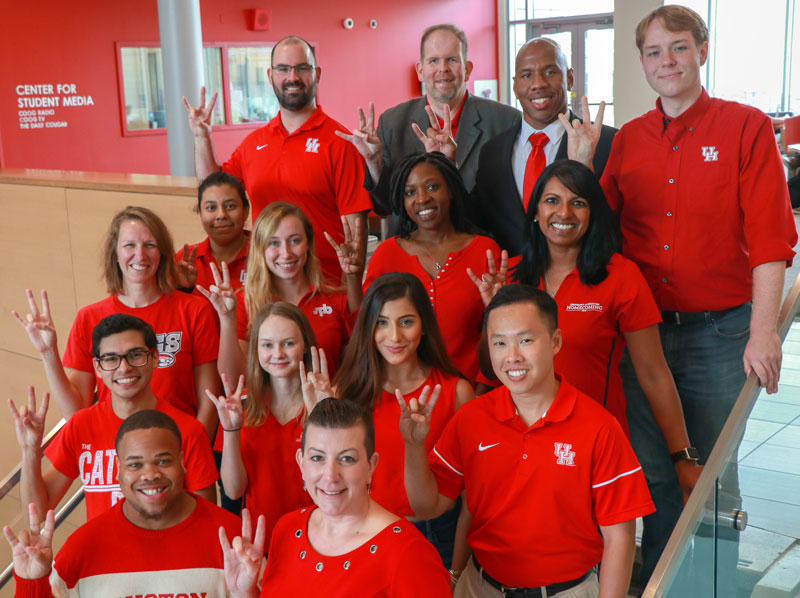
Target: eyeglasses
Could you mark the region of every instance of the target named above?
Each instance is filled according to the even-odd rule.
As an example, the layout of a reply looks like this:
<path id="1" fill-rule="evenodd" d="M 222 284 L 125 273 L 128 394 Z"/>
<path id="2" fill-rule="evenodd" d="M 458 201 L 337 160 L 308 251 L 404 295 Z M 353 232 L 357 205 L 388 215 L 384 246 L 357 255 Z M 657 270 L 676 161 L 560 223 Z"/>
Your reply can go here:
<path id="1" fill-rule="evenodd" d="M 291 65 L 281 64 L 273 66 L 273 70 L 282 75 L 288 75 L 293 69 L 297 75 L 306 75 L 312 72 L 313 66 L 307 63 L 302 63 L 297 65 Z"/>
<path id="2" fill-rule="evenodd" d="M 151 350 L 134 349 L 123 355 L 113 354 L 106 354 L 99 357 L 95 358 L 100 368 L 105 371 L 114 371 L 119 367 L 123 358 L 124 358 L 130 367 L 137 367 L 146 365 L 151 354 Z"/>

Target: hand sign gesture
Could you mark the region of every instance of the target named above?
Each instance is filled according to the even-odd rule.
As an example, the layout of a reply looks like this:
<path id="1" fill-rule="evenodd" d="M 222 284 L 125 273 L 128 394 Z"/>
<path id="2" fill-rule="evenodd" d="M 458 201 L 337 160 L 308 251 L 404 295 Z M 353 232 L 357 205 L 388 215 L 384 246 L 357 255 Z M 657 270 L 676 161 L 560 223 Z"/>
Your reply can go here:
<path id="1" fill-rule="evenodd" d="M 48 297 L 45 290 L 41 290 L 42 306 L 41 314 L 32 293 L 31 289 L 26 289 L 26 295 L 28 300 L 30 311 L 23 320 L 16 310 L 12 310 L 12 314 L 16 319 L 25 329 L 35 349 L 41 354 L 50 351 L 57 351 L 57 337 L 55 328 L 50 313 L 50 309 Z"/>
<path id="2" fill-rule="evenodd" d="M 570 123 L 568 118 L 562 113 L 557 116 L 564 126 L 567 134 L 567 150 L 568 158 L 582 163 L 594 171 L 592 162 L 597 144 L 601 136 L 605 102 L 600 103 L 595 122 L 591 121 L 587 97 L 583 96 L 580 101 L 581 107 L 580 114 L 582 121 L 575 119 Z"/>
<path id="3" fill-rule="evenodd" d="M 231 285 L 229 271 L 226 262 L 221 262 L 222 276 L 213 261 L 210 264 L 211 269 L 215 284 L 207 290 L 201 286 L 196 287 L 211 303 L 216 310 L 221 318 L 235 315 L 237 302 L 234 291 Z"/>
<path id="4" fill-rule="evenodd" d="M 264 554 L 264 548 L 266 535 L 264 515 L 258 517 L 255 537 L 252 536 L 252 526 L 249 510 L 245 508 L 242 512 L 242 533 L 229 544 L 227 536 L 223 527 L 219 527 L 219 539 L 223 554 L 225 582 L 232 597 L 254 597 L 258 595 L 256 584 Z"/>
<path id="5" fill-rule="evenodd" d="M 491 250 L 487 250 L 487 272 L 483 273 L 479 279 L 470 268 L 467 268 L 467 274 L 479 290 L 484 306 L 487 306 L 496 293 L 506 284 L 508 268 L 508 254 L 506 250 L 501 250 L 501 258 L 499 271 L 497 268 L 494 255 Z"/>
<path id="6" fill-rule="evenodd" d="M 441 385 L 437 384 L 431 393 L 430 386 L 426 385 L 423 389 L 418 399 L 412 397 L 407 404 L 400 390 L 396 388 L 395 393 L 400 406 L 399 428 L 404 442 L 411 444 L 424 442 L 430 428 L 431 415 L 441 391 Z"/>
<path id="7" fill-rule="evenodd" d="M 372 177 L 376 182 L 379 177 L 383 165 L 382 144 L 376 133 L 374 104 L 370 101 L 369 106 L 369 117 L 367 119 L 362 108 L 358 107 L 359 121 L 359 128 L 353 130 L 351 135 L 338 131 L 334 132 L 340 137 L 351 142 L 364 159 Z"/>
<path id="8" fill-rule="evenodd" d="M 37 411 L 36 403 L 35 390 L 33 386 L 28 386 L 28 400 L 27 405 L 23 405 L 18 409 L 12 399 L 8 398 L 8 404 L 14 424 L 19 445 L 23 449 L 33 449 L 38 453 L 41 449 L 44 432 L 46 416 L 49 404 L 49 392 L 43 394 L 41 406 Z"/>
<path id="9" fill-rule="evenodd" d="M 180 260 L 176 264 L 176 278 L 175 282 L 177 287 L 184 288 L 193 288 L 196 284 L 198 272 L 195 264 L 198 248 L 196 244 L 190 251 L 188 244 L 185 244 L 183 250 Z"/>
<path id="10" fill-rule="evenodd" d="M 241 428 L 243 423 L 243 412 L 241 396 L 244 386 L 245 375 L 240 376 L 235 391 L 231 393 L 227 378 L 224 372 L 221 376 L 225 395 L 217 397 L 208 389 L 205 390 L 206 394 L 216 408 L 219 418 L 220 424 L 225 431 L 233 431 Z"/>
<path id="11" fill-rule="evenodd" d="M 425 107 L 430 122 L 430 126 L 424 134 L 421 129 L 416 123 L 412 123 L 412 128 L 419 139 L 423 144 L 427 153 L 438 151 L 442 153 L 451 161 L 455 164 L 457 147 L 452 134 L 451 117 L 449 105 L 445 104 L 444 109 L 443 127 L 440 127 L 438 119 L 430 105 Z"/>
<path id="12" fill-rule="evenodd" d="M 181 97 L 186 108 L 191 130 L 195 137 L 209 137 L 211 133 L 211 118 L 217 99 L 218 94 L 215 92 L 207 105 L 205 104 L 206 88 L 202 85 L 200 93 L 200 105 L 196 107 L 191 106 L 191 105 L 185 96 Z"/>
<path id="13" fill-rule="evenodd" d="M 44 528 L 40 529 L 40 516 L 35 505 L 31 503 L 28 508 L 29 518 L 29 530 L 22 529 L 17 536 L 9 526 L 4 526 L 3 532 L 12 550 L 14 571 L 19 578 L 30 580 L 40 579 L 49 575 L 53 558 L 52 539 L 54 528 L 54 512 L 50 509 L 46 515 Z"/>
<path id="14" fill-rule="evenodd" d="M 311 413 L 318 402 L 326 398 L 334 396 L 331 386 L 328 370 L 327 361 L 324 350 L 311 347 L 312 365 L 312 371 L 306 374 L 305 364 L 301 361 L 299 365 L 300 378 L 302 386 L 303 398 L 307 415 Z"/>
<path id="15" fill-rule="evenodd" d="M 337 244 L 333 238 L 326 232 L 323 233 L 325 237 L 336 252 L 341 269 L 346 276 L 361 276 L 364 269 L 364 253 L 362 253 L 362 218 L 355 218 L 355 231 L 352 231 L 349 222 L 345 216 L 341 216 L 341 220 L 344 233 L 344 240 L 341 244 Z"/>

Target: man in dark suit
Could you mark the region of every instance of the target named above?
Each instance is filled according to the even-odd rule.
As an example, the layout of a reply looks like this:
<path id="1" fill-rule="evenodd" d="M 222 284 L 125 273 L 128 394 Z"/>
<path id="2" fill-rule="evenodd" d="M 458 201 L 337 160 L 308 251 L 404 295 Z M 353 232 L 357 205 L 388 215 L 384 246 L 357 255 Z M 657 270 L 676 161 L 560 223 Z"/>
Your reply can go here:
<path id="1" fill-rule="evenodd" d="M 474 187 L 480 149 L 488 140 L 510 127 L 519 127 L 521 116 L 518 110 L 498 102 L 477 97 L 468 93 L 466 84 L 472 69 L 472 63 L 467 60 L 467 40 L 463 31 L 454 25 L 440 24 L 429 27 L 423 34 L 420 46 L 420 61 L 415 64 L 419 81 L 424 84 L 425 95 L 402 103 L 385 111 L 380 117 L 376 132 L 372 112 L 368 121 L 361 112 L 361 127 L 351 136 L 340 135 L 353 141 L 366 160 L 367 170 L 364 186 L 373 198 L 375 211 L 383 215 L 389 214 L 392 209 L 389 187 L 392 166 L 408 154 L 429 149 L 421 140 L 424 131 L 431 127 L 432 118 L 438 119 L 440 127 L 444 127 L 445 110 L 449 109 L 453 137 L 457 145 L 456 162 L 467 189 Z"/>
<path id="2" fill-rule="evenodd" d="M 534 149 L 530 140 L 535 133 L 544 133 L 543 146 L 538 150 L 544 153 L 543 166 L 567 157 L 567 128 L 574 133 L 572 125 L 565 127 L 558 115 L 565 115 L 570 123 L 580 119 L 567 107 L 569 92 L 573 83 L 573 70 L 568 67 L 565 56 L 557 43 L 547 38 L 537 38 L 526 43 L 518 52 L 515 65 L 514 91 L 523 108 L 523 121 L 499 134 L 483 146 L 480 153 L 476 183 L 471 196 L 474 221 L 493 237 L 512 257 L 519 254 L 522 247 L 526 206 L 532 184 L 525 185 L 525 172 L 529 157 Z M 605 125 L 594 133 L 599 135 L 593 161 L 595 173 L 600 176 L 605 166 L 616 129 Z"/>

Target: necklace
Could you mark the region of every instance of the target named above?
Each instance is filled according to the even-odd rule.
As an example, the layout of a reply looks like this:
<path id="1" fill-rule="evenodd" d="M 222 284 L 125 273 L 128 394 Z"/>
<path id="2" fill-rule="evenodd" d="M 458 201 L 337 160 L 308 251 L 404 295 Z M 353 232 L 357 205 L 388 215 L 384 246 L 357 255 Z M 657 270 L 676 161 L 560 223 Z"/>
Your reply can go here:
<path id="1" fill-rule="evenodd" d="M 443 266 L 443 264 L 435 258 L 431 252 L 427 249 L 427 243 L 416 239 L 413 239 L 415 243 L 422 247 L 422 248 L 427 254 L 433 262 L 436 268 L 437 272 L 440 271 Z"/>
<path id="2" fill-rule="evenodd" d="M 547 277 L 546 270 L 543 274 L 545 287 L 546 292 L 552 297 L 554 298 L 554 294 L 551 289 Z"/>

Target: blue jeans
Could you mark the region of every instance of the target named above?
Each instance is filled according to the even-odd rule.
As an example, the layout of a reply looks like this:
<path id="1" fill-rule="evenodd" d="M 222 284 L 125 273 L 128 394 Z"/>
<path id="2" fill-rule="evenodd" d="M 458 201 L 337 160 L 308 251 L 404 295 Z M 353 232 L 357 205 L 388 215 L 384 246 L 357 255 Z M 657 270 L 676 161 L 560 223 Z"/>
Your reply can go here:
<path id="1" fill-rule="evenodd" d="M 690 442 L 698 450 L 701 465 L 706 462 L 746 379 L 742 358 L 749 335 L 751 307 L 749 303 L 729 311 L 716 319 L 707 314 L 704 321 L 686 325 L 659 325 L 662 347 L 680 396 Z M 657 511 L 644 518 L 642 545 L 643 566 L 641 572 L 642 588 L 647 582 L 682 511 L 682 494 L 666 442 L 654 419 L 646 398 L 638 383 L 633 365 L 626 350 L 619 367 L 623 380 L 631 444 L 641 464 Z M 735 467 L 726 474 L 725 486 L 733 489 L 733 503 L 739 501 L 737 476 Z M 731 557 L 734 569 L 737 557 Z M 735 571 L 726 574 L 735 577 Z"/>
<path id="2" fill-rule="evenodd" d="M 459 495 L 453 507 L 434 519 L 427 520 L 423 520 L 412 522 L 417 529 L 432 543 L 438 552 L 445 568 L 451 569 L 454 547 L 455 532 L 460 512 L 462 499 Z"/>

